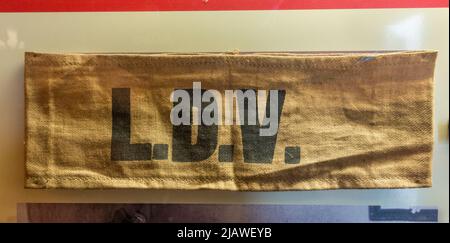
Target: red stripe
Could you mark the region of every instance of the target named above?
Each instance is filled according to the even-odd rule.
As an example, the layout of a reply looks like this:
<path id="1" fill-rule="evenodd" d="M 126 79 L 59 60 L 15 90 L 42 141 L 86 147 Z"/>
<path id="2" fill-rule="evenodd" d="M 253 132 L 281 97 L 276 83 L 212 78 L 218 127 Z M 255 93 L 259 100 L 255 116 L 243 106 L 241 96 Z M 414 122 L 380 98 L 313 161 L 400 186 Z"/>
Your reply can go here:
<path id="1" fill-rule="evenodd" d="M 0 0 L 0 12 L 86 12 L 97 11 L 101 12 L 106 11 L 203 11 L 226 10 L 282 10 L 305 9 L 360 9 L 383 8 L 449 8 L 448 0 Z"/>

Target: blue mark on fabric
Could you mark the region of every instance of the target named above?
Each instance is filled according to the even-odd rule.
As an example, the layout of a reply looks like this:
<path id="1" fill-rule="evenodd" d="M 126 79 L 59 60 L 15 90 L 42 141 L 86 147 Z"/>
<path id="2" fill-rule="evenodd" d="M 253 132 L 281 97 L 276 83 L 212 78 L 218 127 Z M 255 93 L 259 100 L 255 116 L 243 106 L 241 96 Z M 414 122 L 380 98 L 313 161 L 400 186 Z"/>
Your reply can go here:
<path id="1" fill-rule="evenodd" d="M 367 62 L 374 60 L 376 58 L 373 56 L 364 56 L 366 57 L 362 57 L 359 59 L 359 63 L 360 62 L 364 63 Z"/>

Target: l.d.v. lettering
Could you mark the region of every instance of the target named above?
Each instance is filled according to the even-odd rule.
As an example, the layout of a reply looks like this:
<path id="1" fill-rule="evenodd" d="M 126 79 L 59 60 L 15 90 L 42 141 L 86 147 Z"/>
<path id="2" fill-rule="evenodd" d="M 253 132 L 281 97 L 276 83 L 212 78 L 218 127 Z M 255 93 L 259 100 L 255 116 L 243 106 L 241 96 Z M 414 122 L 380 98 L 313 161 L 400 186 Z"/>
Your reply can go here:
<path id="1" fill-rule="evenodd" d="M 193 83 L 193 89 L 177 89 L 172 92 L 170 99 L 173 105 L 170 117 L 172 124 L 172 148 L 171 159 L 175 162 L 196 162 L 205 160 L 211 157 L 219 146 L 218 161 L 223 162 L 233 162 L 233 154 L 236 144 L 218 144 L 218 125 L 232 125 L 234 120 L 241 129 L 243 158 L 244 162 L 251 163 L 271 163 L 273 159 L 281 115 L 286 94 L 286 90 L 270 90 L 266 96 L 265 90 L 243 89 L 225 91 L 225 98 L 222 97 L 219 91 L 201 89 L 200 83 Z M 131 143 L 131 122 L 130 99 L 131 92 L 130 88 L 112 88 L 112 124 L 111 161 L 160 160 L 168 159 L 168 144 L 154 144 L 152 149 L 152 143 Z M 294 164 L 300 162 L 300 146 L 285 147 L 285 163 Z M 192 125 L 198 125 L 196 143 L 192 143 Z M 236 104 L 236 119 L 233 119 L 233 104 L 234 100 Z M 257 109 L 262 106 L 258 102 L 266 101 L 265 109 Z M 223 113 L 221 104 L 225 104 Z M 221 123 L 224 117 L 225 122 Z"/>

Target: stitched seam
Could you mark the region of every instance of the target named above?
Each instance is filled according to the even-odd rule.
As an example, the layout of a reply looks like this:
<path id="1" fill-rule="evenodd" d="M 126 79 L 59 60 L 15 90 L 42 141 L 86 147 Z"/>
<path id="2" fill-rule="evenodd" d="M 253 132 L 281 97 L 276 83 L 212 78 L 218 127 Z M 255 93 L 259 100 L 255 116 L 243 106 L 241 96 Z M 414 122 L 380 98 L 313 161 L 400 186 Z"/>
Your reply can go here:
<path id="1" fill-rule="evenodd" d="M 89 177 L 81 178 L 83 177 L 63 176 L 57 178 L 49 176 L 29 176 L 28 179 L 35 180 L 42 180 L 40 179 L 49 180 L 62 181 L 66 180 L 89 181 L 106 181 L 127 180 L 150 181 L 162 181 L 171 180 L 169 181 L 177 180 L 181 181 L 208 182 L 216 182 L 219 180 L 224 180 L 228 181 L 232 180 L 241 181 L 248 181 L 239 177 L 215 177 L 211 176 L 195 178 L 176 176 L 171 176 L 171 178 L 161 178 L 139 177 L 120 178 L 116 177 Z M 291 179 L 284 179 L 276 181 L 270 180 L 270 183 L 276 182 L 293 181 L 305 180 L 322 181 L 360 181 L 364 182 L 374 180 L 382 180 L 405 179 L 428 179 L 428 176 L 394 176 L 390 177 L 386 176 L 387 177 L 380 177 L 372 178 L 374 177 L 356 178 L 346 178 L 342 179 L 336 178 L 310 178 L 299 178 L 299 180 Z M 250 182 L 253 179 L 249 179 Z"/>
<path id="2" fill-rule="evenodd" d="M 364 63 L 360 62 L 350 63 L 339 64 L 333 60 L 308 60 L 302 63 L 294 63 L 288 64 L 276 63 L 278 64 L 270 63 L 260 63 L 265 61 L 263 60 L 260 62 L 239 60 L 203 61 L 171 60 L 151 60 L 151 63 L 146 60 L 132 61 L 126 60 L 128 61 L 119 62 L 112 60 L 104 60 L 86 65 L 80 62 L 71 62 L 52 60 L 47 59 L 43 62 L 37 61 L 34 63 L 30 62 L 30 65 L 41 66 L 55 65 L 65 67 L 76 66 L 95 67 L 99 66 L 104 67 L 108 65 L 119 67 L 128 66 L 148 66 L 159 67 L 179 65 L 187 66 L 188 65 L 226 65 L 227 63 L 235 65 L 250 66 L 262 68 L 292 68 L 315 69 L 325 69 L 329 70 L 340 69 L 350 69 L 366 67 L 368 64 L 376 67 L 395 66 L 419 65 L 432 64 L 431 62 L 389 62 L 385 59 L 383 63 Z M 279 60 L 271 59 L 274 61 L 287 61 L 285 60 Z"/>
<path id="3" fill-rule="evenodd" d="M 136 62 L 131 62 L 117 63 L 108 61 L 106 62 L 102 61 L 98 63 L 91 63 L 87 65 L 77 62 L 78 63 L 67 62 L 52 62 L 46 61 L 42 63 L 35 63 L 32 65 L 43 66 L 48 66 L 48 64 L 57 64 L 63 66 L 84 66 L 88 67 L 95 66 L 99 66 L 104 67 L 106 63 L 115 66 L 130 66 L 131 64 L 135 66 L 162 66 L 183 65 L 212 65 L 216 64 L 225 65 L 227 62 L 195 62 L 174 60 L 169 62 L 163 61 L 146 62 L 142 61 Z M 350 67 L 361 67 L 367 65 L 367 63 L 345 64 L 336 65 L 332 62 L 328 63 L 321 63 L 313 62 L 309 63 L 293 64 L 271 64 L 250 62 L 234 61 L 230 61 L 230 64 L 246 65 L 250 66 L 261 67 L 294 67 L 317 68 L 321 68 L 332 67 L 341 68 L 349 66 Z M 426 63 L 432 64 L 429 62 L 396 62 L 392 63 L 377 63 L 373 65 L 380 66 L 409 65 L 428 64 Z M 325 67 L 320 67 L 322 65 Z"/>

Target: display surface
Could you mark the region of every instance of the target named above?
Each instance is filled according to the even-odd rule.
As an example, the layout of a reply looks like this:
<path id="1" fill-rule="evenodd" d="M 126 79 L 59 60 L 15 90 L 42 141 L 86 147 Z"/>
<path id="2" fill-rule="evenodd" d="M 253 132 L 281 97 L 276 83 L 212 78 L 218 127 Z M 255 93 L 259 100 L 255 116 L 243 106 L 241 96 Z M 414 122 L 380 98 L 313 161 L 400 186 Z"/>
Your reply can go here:
<path id="1" fill-rule="evenodd" d="M 31 204 L 18 204 L 18 221 L 35 223 L 44 222 L 50 223 L 61 222 L 106 223 L 104 222 L 127 223 L 196 223 L 200 222 L 207 223 L 225 222 L 230 223 L 291 223 L 295 222 L 306 223 L 338 223 L 403 222 L 436 222 L 438 217 L 438 210 L 434 208 L 420 207 L 396 208 L 385 208 L 378 206 L 349 206 L 303 205 L 264 205 L 230 204 L 104 204 L 75 204 L 31 203 Z"/>
<path id="2" fill-rule="evenodd" d="M 435 206 L 439 209 L 439 221 L 448 222 L 449 163 L 448 138 L 448 8 L 442 9 L 370 9 L 346 10 L 278 11 L 159 12 L 85 13 L 16 13 L 0 14 L 0 106 L 4 115 L 0 117 L 0 183 L 0 221 L 14 222 L 16 218 L 16 202 L 32 202 L 91 203 L 95 202 L 166 203 L 199 203 L 288 204 L 304 204 L 377 205 L 406 208 L 412 205 Z M 392 50 L 413 49 L 428 49 L 440 51 L 436 61 L 434 121 L 435 145 L 433 151 L 433 183 L 431 188 L 408 189 L 346 190 L 278 192 L 237 192 L 210 190 L 135 190 L 131 189 L 109 190 L 46 190 L 24 189 L 24 70 L 24 51 L 58 52 L 217 52 L 235 50 L 246 51 Z"/>
<path id="3" fill-rule="evenodd" d="M 329 53 L 169 54 L 49 54 L 27 53 L 25 58 L 26 160 L 27 173 L 26 186 L 32 188 L 136 188 L 258 190 L 306 190 L 313 189 L 422 187 L 431 185 L 431 159 L 433 139 L 433 77 L 436 52 L 428 51 L 379 52 Z"/>

